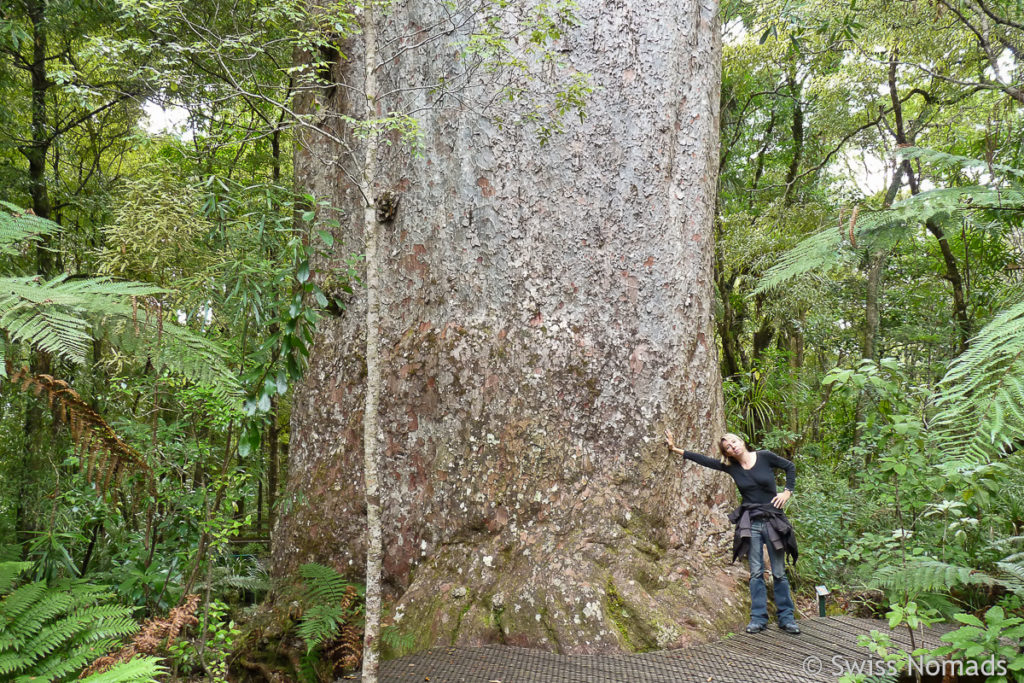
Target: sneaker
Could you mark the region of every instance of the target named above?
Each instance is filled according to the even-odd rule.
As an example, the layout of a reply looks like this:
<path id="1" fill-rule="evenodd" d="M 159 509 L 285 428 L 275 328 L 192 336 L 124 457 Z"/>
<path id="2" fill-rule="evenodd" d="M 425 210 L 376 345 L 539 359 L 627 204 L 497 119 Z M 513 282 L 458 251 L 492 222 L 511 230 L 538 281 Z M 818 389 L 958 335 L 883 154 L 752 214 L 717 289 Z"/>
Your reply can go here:
<path id="1" fill-rule="evenodd" d="M 801 633 L 799 626 L 794 622 L 790 622 L 779 625 L 780 630 L 784 631 L 784 632 L 796 635 Z"/>
<path id="2" fill-rule="evenodd" d="M 763 623 L 759 624 L 751 622 L 746 628 L 746 632 L 750 634 L 755 634 L 763 631 L 767 628 L 767 624 Z"/>

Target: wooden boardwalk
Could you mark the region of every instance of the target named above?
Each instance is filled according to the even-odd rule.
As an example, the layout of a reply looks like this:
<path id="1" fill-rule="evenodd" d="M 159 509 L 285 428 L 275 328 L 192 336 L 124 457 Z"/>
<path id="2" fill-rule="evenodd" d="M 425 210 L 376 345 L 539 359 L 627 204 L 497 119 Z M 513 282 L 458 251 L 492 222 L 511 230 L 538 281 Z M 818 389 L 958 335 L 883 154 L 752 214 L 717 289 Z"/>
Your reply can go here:
<path id="1" fill-rule="evenodd" d="M 874 629 L 890 633 L 891 640 L 907 651 L 911 650 L 906 629 L 889 632 L 887 622 L 849 617 L 827 617 L 800 620 L 802 634 L 793 636 L 780 631 L 773 626 L 759 634 L 738 634 L 721 641 L 675 650 L 639 654 L 587 655 L 560 655 L 543 651 L 497 645 L 472 648 L 466 647 L 437 648 L 381 664 L 380 679 L 383 683 L 627 683 L 813 683 L 837 680 L 839 666 L 861 667 L 860 672 L 869 673 L 866 667 L 879 665 L 866 648 L 857 645 L 857 637 Z M 937 647 L 942 630 L 932 629 L 924 633 L 923 644 L 919 632 L 917 646 Z"/>

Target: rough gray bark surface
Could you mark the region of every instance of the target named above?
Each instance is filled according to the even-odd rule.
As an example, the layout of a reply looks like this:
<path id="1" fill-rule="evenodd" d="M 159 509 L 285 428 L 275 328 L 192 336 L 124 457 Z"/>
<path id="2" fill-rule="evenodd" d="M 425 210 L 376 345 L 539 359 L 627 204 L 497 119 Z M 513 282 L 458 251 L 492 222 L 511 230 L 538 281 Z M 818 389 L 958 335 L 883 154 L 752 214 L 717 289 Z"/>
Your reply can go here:
<path id="1" fill-rule="evenodd" d="M 720 50 L 716 3 L 660 1 L 643 4 L 582 0 L 578 25 L 562 42 L 569 68 L 592 74 L 594 88 L 585 120 L 542 147 L 528 128 L 499 126 L 449 98 L 437 105 L 420 89 L 381 102 L 383 111 L 422 107 L 423 155 L 404 164 L 395 148 L 381 157 L 378 191 L 395 190 L 401 198 L 396 218 L 380 229 L 381 486 L 385 584 L 394 598 L 395 621 L 422 645 L 503 641 L 576 653 L 675 646 L 736 625 L 744 591 L 721 565 L 731 533 L 720 511 L 734 502 L 733 484 L 727 477 L 668 456 L 661 431 L 671 425 L 681 446 L 709 451 L 723 429 L 721 389 L 712 319 L 712 217 L 717 159 Z M 322 323 L 306 378 L 295 396 L 286 508 L 274 534 L 273 571 L 283 577 L 303 562 L 320 561 L 358 574 L 364 564 L 366 516 L 362 471 L 365 293 L 357 293 L 342 316 Z M 381 30 L 381 91 L 431 82 L 453 63 L 451 37 L 405 52 L 393 62 L 388 54 L 419 42 L 436 18 L 411 4 L 397 8 Z M 362 214 L 353 174 L 324 164 L 345 154 L 325 137 L 306 134 L 295 170 L 310 190 L 343 209 L 337 256 L 362 251 Z M 363 100 L 343 87 L 324 94 L 321 106 L 358 114 Z M 340 83 L 356 83 L 361 66 L 355 49 L 335 73 Z M 318 277 L 329 282 L 329 264 L 320 264 Z"/>

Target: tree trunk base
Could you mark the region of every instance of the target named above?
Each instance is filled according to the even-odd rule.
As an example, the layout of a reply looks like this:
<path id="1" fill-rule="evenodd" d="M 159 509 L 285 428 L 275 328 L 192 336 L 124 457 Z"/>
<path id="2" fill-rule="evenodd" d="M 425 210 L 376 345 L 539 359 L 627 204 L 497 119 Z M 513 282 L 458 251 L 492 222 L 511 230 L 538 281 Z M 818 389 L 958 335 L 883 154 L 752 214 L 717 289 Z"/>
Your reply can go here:
<path id="1" fill-rule="evenodd" d="M 692 549 L 662 549 L 642 535 L 638 524 L 625 524 L 600 535 L 579 533 L 562 538 L 547 537 L 541 531 L 533 532 L 539 540 L 517 546 L 517 555 L 497 537 L 489 543 L 478 542 L 447 546 L 416 570 L 413 581 L 395 608 L 395 621 L 399 633 L 413 636 L 418 650 L 441 645 L 476 645 L 496 643 L 545 649 L 561 653 L 638 652 L 682 647 L 735 629 L 744 621 L 746 606 L 742 598 L 747 576 L 742 566 L 729 567 L 700 557 Z M 722 558 L 720 547 L 713 552 Z"/>

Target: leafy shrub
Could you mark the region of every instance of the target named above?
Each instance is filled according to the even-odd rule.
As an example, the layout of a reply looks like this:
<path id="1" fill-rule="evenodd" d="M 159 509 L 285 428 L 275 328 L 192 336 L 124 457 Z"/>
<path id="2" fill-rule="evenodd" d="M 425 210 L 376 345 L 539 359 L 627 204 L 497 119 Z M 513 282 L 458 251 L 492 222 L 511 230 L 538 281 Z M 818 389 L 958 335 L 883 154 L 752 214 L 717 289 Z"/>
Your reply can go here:
<path id="1" fill-rule="evenodd" d="M 938 656 L 950 655 L 953 660 L 976 662 L 980 664 L 994 657 L 1003 660 L 1013 679 L 1018 681 L 1024 670 L 1024 619 L 1007 615 L 1001 606 L 997 605 L 989 609 L 984 616 L 984 621 L 971 614 L 956 614 L 955 619 L 965 625 L 940 637 L 940 639 L 951 644 L 935 649 L 932 654 Z M 988 676 L 989 683 L 1001 683 L 1007 680 L 1004 675 Z"/>

